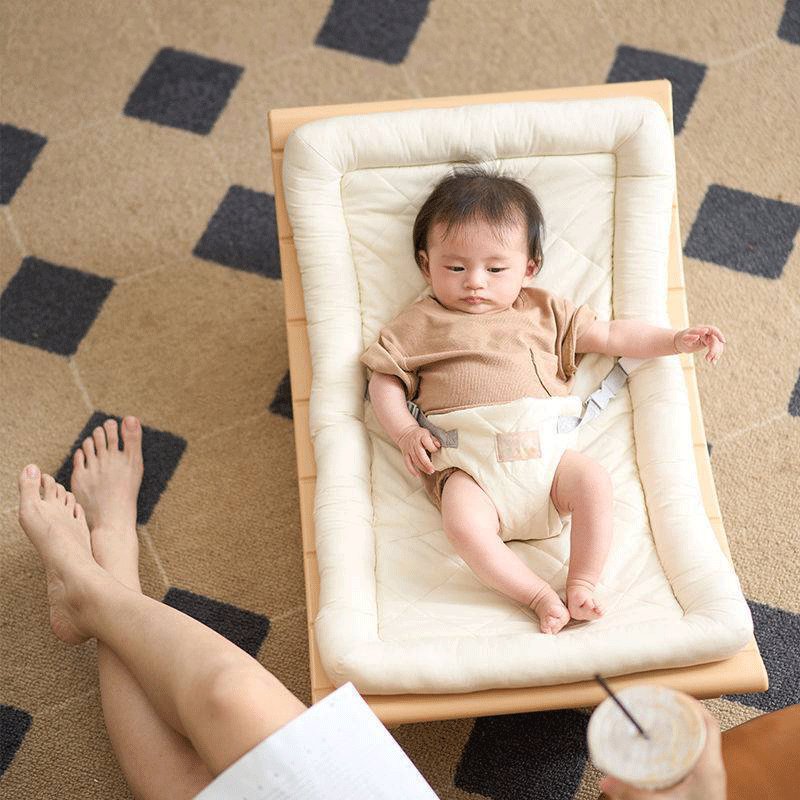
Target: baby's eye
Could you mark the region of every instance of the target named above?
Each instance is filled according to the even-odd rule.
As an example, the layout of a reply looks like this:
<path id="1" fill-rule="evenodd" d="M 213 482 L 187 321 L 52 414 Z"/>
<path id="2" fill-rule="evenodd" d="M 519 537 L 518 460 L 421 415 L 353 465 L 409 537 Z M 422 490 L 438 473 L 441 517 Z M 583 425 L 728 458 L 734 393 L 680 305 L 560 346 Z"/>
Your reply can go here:
<path id="1" fill-rule="evenodd" d="M 496 268 L 488 268 L 490 272 L 496 273 L 501 272 L 506 270 L 508 268 L 498 268 L 494 267 Z"/>
<path id="2" fill-rule="evenodd" d="M 463 267 L 459 266 L 452 265 L 447 267 L 447 269 L 454 271 L 458 271 L 463 270 Z"/>

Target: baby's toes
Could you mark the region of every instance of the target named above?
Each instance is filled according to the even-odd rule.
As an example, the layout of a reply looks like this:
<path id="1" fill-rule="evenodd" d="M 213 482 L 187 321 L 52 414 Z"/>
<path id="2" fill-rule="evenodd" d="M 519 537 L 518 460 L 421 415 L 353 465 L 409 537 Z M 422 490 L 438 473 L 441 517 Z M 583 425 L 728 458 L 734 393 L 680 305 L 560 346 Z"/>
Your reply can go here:
<path id="1" fill-rule="evenodd" d="M 561 608 L 553 607 L 543 612 L 542 619 L 540 623 L 540 628 L 543 633 L 554 634 L 561 630 L 565 626 L 571 617 L 566 609 L 562 604 Z"/>
<path id="2" fill-rule="evenodd" d="M 571 600 L 568 604 L 569 612 L 572 618 L 579 620 L 588 620 L 598 618 L 602 613 L 599 607 L 595 602 L 592 596 L 580 595 Z"/>

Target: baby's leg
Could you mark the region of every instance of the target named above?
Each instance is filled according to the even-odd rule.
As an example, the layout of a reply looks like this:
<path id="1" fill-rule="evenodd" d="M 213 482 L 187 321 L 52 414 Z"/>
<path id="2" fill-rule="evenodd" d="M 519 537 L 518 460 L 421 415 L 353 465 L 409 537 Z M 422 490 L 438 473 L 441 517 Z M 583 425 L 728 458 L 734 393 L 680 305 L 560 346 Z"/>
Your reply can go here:
<path id="1" fill-rule="evenodd" d="M 595 586 L 599 579 L 606 560 L 612 537 L 613 503 L 613 486 L 609 475 L 602 465 L 578 452 L 567 449 L 564 454 L 555 473 L 550 496 L 560 514 L 572 514 L 570 561 L 566 587 L 568 608 L 571 616 L 576 619 L 591 619 L 599 617 L 602 613 L 593 596 Z"/>
<path id="2" fill-rule="evenodd" d="M 543 633 L 557 633 L 569 620 L 569 614 L 557 594 L 548 584 L 529 569 L 525 564 L 499 537 L 499 520 L 494 504 L 477 483 L 463 471 L 457 469 L 447 480 L 442 491 L 442 515 L 444 531 L 455 549 L 473 571 L 481 582 L 532 609 L 540 619 L 540 627 Z"/>

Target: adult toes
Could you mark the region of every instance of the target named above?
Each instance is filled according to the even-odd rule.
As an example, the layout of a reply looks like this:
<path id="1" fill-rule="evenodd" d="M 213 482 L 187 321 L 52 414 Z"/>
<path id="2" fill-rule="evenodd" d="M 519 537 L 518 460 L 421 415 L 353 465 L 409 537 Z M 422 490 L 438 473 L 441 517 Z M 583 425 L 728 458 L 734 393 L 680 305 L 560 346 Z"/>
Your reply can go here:
<path id="1" fill-rule="evenodd" d="M 74 507 L 76 500 L 75 496 L 72 492 L 66 491 L 66 506 L 70 511 Z"/>
<path id="2" fill-rule="evenodd" d="M 117 450 L 119 440 L 117 423 L 115 419 L 109 417 L 103 424 L 108 443 L 108 450 Z"/>
<path id="3" fill-rule="evenodd" d="M 82 469 L 85 465 L 85 455 L 83 450 L 79 446 L 76 450 L 73 455 L 73 469 Z"/>
<path id="4" fill-rule="evenodd" d="M 141 457 L 141 447 L 142 431 L 140 422 L 136 416 L 127 416 L 123 419 L 122 430 L 122 436 L 124 443 L 124 449 L 132 455 Z"/>
<path id="5" fill-rule="evenodd" d="M 56 498 L 63 503 L 66 503 L 66 489 L 60 483 L 56 483 Z"/>
<path id="6" fill-rule="evenodd" d="M 42 479 L 42 483 L 44 491 L 43 494 L 45 500 L 53 500 L 56 496 L 56 483 L 53 477 L 48 474 L 43 474 Z"/>
<path id="7" fill-rule="evenodd" d="M 92 432 L 92 436 L 98 458 L 102 458 L 105 454 L 107 450 L 106 438 L 106 434 L 103 427 L 97 426 Z"/>
<path id="8" fill-rule="evenodd" d="M 95 446 L 94 439 L 90 436 L 83 439 L 82 447 L 86 460 L 87 466 L 91 465 L 96 457 Z"/>
<path id="9" fill-rule="evenodd" d="M 34 464 L 30 464 L 23 469 L 18 480 L 20 496 L 20 513 L 24 507 L 29 506 L 34 502 L 41 499 L 39 491 L 41 484 L 41 475 L 38 467 Z"/>

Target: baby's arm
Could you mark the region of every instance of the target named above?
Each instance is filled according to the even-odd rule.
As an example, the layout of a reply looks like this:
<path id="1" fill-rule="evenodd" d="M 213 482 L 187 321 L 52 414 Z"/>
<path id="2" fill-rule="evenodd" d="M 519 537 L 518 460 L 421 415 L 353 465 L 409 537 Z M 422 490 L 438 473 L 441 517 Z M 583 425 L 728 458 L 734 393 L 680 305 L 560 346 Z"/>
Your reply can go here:
<path id="1" fill-rule="evenodd" d="M 403 454 L 406 467 L 413 476 L 419 476 L 418 469 L 430 474 L 435 471 L 428 455 L 441 445 L 427 430 L 419 425 L 407 408 L 405 391 L 402 381 L 395 375 L 374 372 L 369 382 L 369 396 L 376 415 L 381 425 Z"/>
<path id="2" fill-rule="evenodd" d="M 412 427 L 419 427 L 417 421 L 407 408 L 405 390 L 402 382 L 397 376 L 374 372 L 369 382 L 369 394 L 372 405 L 377 417 L 383 428 L 393 441 L 397 443 L 401 435 Z"/>
<path id="3" fill-rule="evenodd" d="M 615 320 L 608 322 L 597 320 L 576 341 L 576 352 L 595 352 L 615 356 L 625 356 L 637 358 L 646 358 L 695 352 L 708 348 L 706 360 L 715 365 L 722 354 L 726 340 L 718 328 L 708 325 L 695 326 L 678 331 L 668 328 L 653 326 L 638 320 Z"/>

